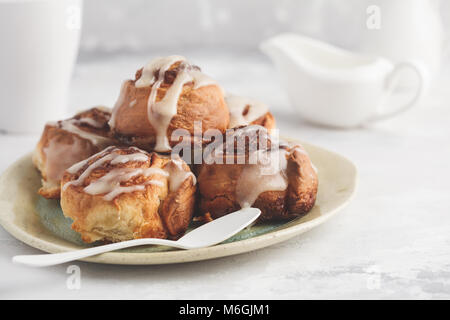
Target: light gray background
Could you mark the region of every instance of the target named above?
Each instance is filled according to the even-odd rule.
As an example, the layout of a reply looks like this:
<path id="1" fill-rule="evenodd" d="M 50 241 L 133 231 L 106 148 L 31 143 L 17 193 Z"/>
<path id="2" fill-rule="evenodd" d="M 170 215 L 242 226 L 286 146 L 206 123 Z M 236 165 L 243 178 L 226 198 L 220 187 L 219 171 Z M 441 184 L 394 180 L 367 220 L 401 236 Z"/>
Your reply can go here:
<path id="1" fill-rule="evenodd" d="M 450 299 L 450 211 L 449 198 L 450 154 L 449 150 L 450 120 L 449 64 L 444 66 L 441 76 L 421 104 L 402 116 L 367 127 L 351 130 L 335 130 L 309 125 L 297 117 L 276 77 L 274 67 L 256 49 L 260 40 L 281 31 L 301 31 L 349 48 L 355 45 L 365 18 L 365 7 L 361 8 L 360 0 L 298 1 L 252 0 L 242 1 L 195 1 L 177 0 L 151 1 L 87 0 L 80 56 L 71 85 L 70 104 L 72 111 L 98 104 L 113 105 L 122 81 L 133 76 L 135 71 L 153 56 L 169 53 L 182 54 L 196 62 L 228 90 L 258 98 L 268 103 L 276 117 L 282 134 L 302 139 L 345 155 L 358 166 L 360 177 L 358 194 L 349 206 L 327 223 L 305 234 L 284 243 L 250 253 L 215 260 L 177 265 L 130 267 L 76 263 L 81 269 L 81 289 L 69 290 L 66 284 L 68 264 L 42 269 L 32 269 L 11 264 L 11 256 L 18 254 L 36 254 L 41 252 L 17 241 L 0 227 L 0 298 L 157 298 L 212 299 L 262 298 L 275 299 L 310 298 L 399 299 Z M 4 170 L 15 160 L 33 149 L 39 135 L 0 135 L 0 150 L 7 150 L 0 159 L 0 170 Z M 449 21 L 449 1 L 443 1 L 442 14 Z"/>
<path id="2" fill-rule="evenodd" d="M 135 0 L 87 0 L 85 4 L 84 28 L 80 51 L 87 53 L 127 51 L 149 51 L 161 49 L 199 48 L 229 48 L 243 50 L 257 50 L 257 45 L 261 40 L 281 32 L 292 31 L 309 35 L 351 49 L 357 47 L 364 33 L 367 18 L 366 9 L 370 4 L 377 4 L 378 0 L 199 0 L 171 0 L 157 1 Z M 440 5 L 440 10 L 446 30 L 450 30 L 450 1 L 430 0 Z"/>

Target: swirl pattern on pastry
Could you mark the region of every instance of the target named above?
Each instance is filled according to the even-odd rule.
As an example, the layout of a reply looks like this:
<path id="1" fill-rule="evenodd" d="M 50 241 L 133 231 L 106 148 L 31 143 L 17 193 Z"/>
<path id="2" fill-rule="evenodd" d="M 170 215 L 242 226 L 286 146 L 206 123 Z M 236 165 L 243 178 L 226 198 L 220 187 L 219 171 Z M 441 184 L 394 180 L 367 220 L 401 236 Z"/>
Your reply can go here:
<path id="1" fill-rule="evenodd" d="M 194 208 L 196 185 L 196 180 L 189 168 L 181 159 L 172 159 L 153 153 L 148 153 L 135 147 L 109 147 L 104 150 L 74 165 L 66 170 L 61 183 L 61 206 L 65 215 L 73 220 L 72 228 L 81 234 L 83 241 L 90 242 L 101 240 L 114 242 L 147 237 L 166 238 L 176 238 L 184 234 L 191 220 Z"/>

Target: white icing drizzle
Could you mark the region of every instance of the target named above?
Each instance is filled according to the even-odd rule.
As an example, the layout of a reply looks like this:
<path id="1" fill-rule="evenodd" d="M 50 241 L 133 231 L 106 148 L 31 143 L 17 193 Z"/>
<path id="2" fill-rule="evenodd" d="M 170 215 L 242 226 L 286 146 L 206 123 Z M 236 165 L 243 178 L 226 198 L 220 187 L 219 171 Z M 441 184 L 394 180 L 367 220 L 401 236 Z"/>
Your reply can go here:
<path id="1" fill-rule="evenodd" d="M 93 145 L 102 147 L 107 145 L 111 143 L 111 139 L 100 135 L 83 130 L 76 125 L 78 124 L 85 123 L 91 125 L 91 123 L 95 123 L 95 128 L 99 128 L 100 124 L 92 119 L 86 117 L 86 118 L 64 120 L 59 122 L 58 123 L 61 129 L 72 133 L 77 135 L 82 138 L 90 141 Z"/>
<path id="2" fill-rule="evenodd" d="M 281 191 L 286 190 L 288 183 L 286 175 L 287 162 L 286 155 L 286 150 L 282 149 L 277 150 L 269 151 L 268 152 L 261 150 L 257 152 L 263 152 L 267 161 L 260 162 L 256 164 L 246 164 L 243 169 L 239 178 L 238 178 L 235 191 L 237 200 L 241 207 L 243 208 L 252 206 L 260 194 L 267 191 Z"/>
<path id="3" fill-rule="evenodd" d="M 85 154 L 82 143 L 81 143 L 80 139 L 74 139 L 72 144 L 61 143 L 54 138 L 49 141 L 47 146 L 43 149 L 46 159 L 45 164 L 46 180 L 56 182 L 60 181 L 64 172 L 67 168 L 81 160 Z"/>
<path id="4" fill-rule="evenodd" d="M 148 156 L 142 153 L 135 153 L 133 154 L 119 155 L 114 158 L 111 162 L 111 164 L 127 163 L 128 162 L 133 161 L 144 162 L 148 160 L 149 159 Z"/>
<path id="5" fill-rule="evenodd" d="M 129 107 L 133 107 L 137 102 L 137 100 L 135 99 L 131 101 L 129 105 Z"/>
<path id="6" fill-rule="evenodd" d="M 105 155 L 105 156 L 98 159 L 93 163 L 89 166 L 86 169 L 76 180 L 70 181 L 64 184 L 62 188 L 64 192 L 69 186 L 73 185 L 78 186 L 82 184 L 86 178 L 90 175 L 93 170 L 99 167 L 105 163 L 113 159 L 114 155 L 112 153 Z M 74 168 L 72 166 L 70 169 Z"/>
<path id="7" fill-rule="evenodd" d="M 123 193 L 145 190 L 145 186 L 151 184 L 161 186 L 165 185 L 162 181 L 154 179 L 148 180 L 143 183 L 130 186 L 121 186 L 121 183 L 127 181 L 136 176 L 142 176 L 146 177 L 154 175 L 168 176 L 167 172 L 158 168 L 118 168 L 112 170 L 100 178 L 92 182 L 84 188 L 85 192 L 92 195 L 104 194 L 103 199 L 107 201 L 111 201 L 117 196 Z"/>
<path id="8" fill-rule="evenodd" d="M 167 129 L 173 117 L 177 112 L 177 106 L 179 97 L 185 84 L 190 83 L 193 79 L 189 73 L 181 72 L 167 91 L 163 99 L 158 102 L 154 102 L 157 90 L 152 88 L 152 92 L 148 106 L 148 120 L 156 131 L 156 141 L 155 150 L 163 152 L 172 150 L 171 149 L 167 135 Z M 159 87 L 159 85 L 153 85 Z"/>
<path id="9" fill-rule="evenodd" d="M 80 118 L 78 121 L 78 123 L 82 124 L 86 124 L 90 126 L 98 129 L 103 127 L 104 125 L 104 123 L 99 122 L 91 118 L 86 117 L 84 118 Z"/>
<path id="10" fill-rule="evenodd" d="M 194 184 L 196 183 L 195 177 L 192 172 L 183 170 L 181 159 L 174 159 L 169 161 L 163 169 L 150 167 L 151 168 L 115 168 L 96 180 L 91 182 L 83 188 L 84 192 L 93 195 L 98 195 L 102 194 L 104 200 L 111 201 L 119 194 L 145 190 L 145 186 L 152 184 L 159 186 L 164 186 L 164 181 L 157 177 L 167 178 L 170 192 L 176 191 L 185 180 L 192 175 Z M 87 177 L 97 168 L 108 162 L 113 165 L 116 164 L 123 164 L 131 161 L 144 162 L 150 160 L 149 154 L 135 147 L 130 147 L 136 152 L 129 154 L 118 154 L 116 147 L 109 147 L 103 151 L 70 167 L 67 171 L 72 174 L 76 173 L 80 170 L 88 163 L 94 159 L 97 159 L 92 163 L 82 172 L 78 178 L 63 185 L 63 190 L 65 190 L 71 185 L 77 186 L 82 185 Z M 138 176 L 153 177 L 139 184 L 128 186 L 123 186 L 120 184 Z"/>
<path id="11" fill-rule="evenodd" d="M 198 70 L 189 65 L 184 57 L 180 56 L 170 56 L 163 58 L 158 58 L 153 60 L 143 68 L 141 76 L 135 83 L 136 88 L 151 86 L 151 90 L 149 96 L 147 104 L 147 114 L 149 122 L 156 131 L 156 138 L 155 151 L 164 152 L 170 151 L 171 149 L 167 135 L 167 129 L 173 117 L 177 112 L 178 101 L 183 89 L 184 85 L 193 81 L 194 89 L 196 89 L 204 86 L 216 84 L 216 82 Z M 164 81 L 165 73 L 177 62 L 181 63 L 175 79 L 171 86 L 166 92 L 164 98 L 160 101 L 156 102 L 158 90 Z M 157 72 L 157 77 L 154 76 Z"/>
<path id="12" fill-rule="evenodd" d="M 182 161 L 178 159 L 171 159 L 171 161 L 166 165 L 164 169 L 168 172 L 169 176 L 169 190 L 172 192 L 176 191 L 181 185 L 188 177 L 192 177 L 193 179 L 193 185 L 197 184 L 196 183 L 196 178 L 194 174 L 190 171 L 186 171 L 184 170 L 182 165 Z"/>
<path id="13" fill-rule="evenodd" d="M 147 154 L 137 148 L 133 147 L 131 148 L 137 152 L 130 154 L 120 154 L 116 152 L 118 149 L 112 146 L 93 156 L 74 165 L 67 170 L 69 173 L 73 174 L 77 172 L 93 159 L 98 158 L 96 161 L 89 165 L 83 173 L 75 180 L 67 182 L 63 187 L 63 190 L 66 190 L 68 186 L 73 185 L 79 185 L 83 184 L 84 180 L 90 175 L 92 171 L 109 161 L 112 163 L 125 163 L 131 161 L 145 161 L 149 160 Z"/>
<path id="14" fill-rule="evenodd" d="M 231 94 L 227 94 L 225 98 L 230 114 L 230 121 L 229 128 L 234 128 L 243 125 L 247 125 L 259 118 L 268 112 L 268 107 L 263 103 L 256 100 Z M 246 114 L 243 113 L 247 110 Z"/>
<path id="15" fill-rule="evenodd" d="M 228 129 L 222 142 L 215 147 L 214 152 L 207 153 L 205 159 L 206 164 L 220 161 L 225 158 L 227 164 L 237 163 L 245 163 L 246 156 L 242 152 L 244 147 L 246 147 L 246 138 L 253 139 L 259 138 L 259 142 L 258 145 L 252 144 L 247 151 L 251 153 L 248 157 L 252 161 L 259 155 L 255 149 L 259 148 L 266 149 L 268 141 L 266 140 L 269 138 L 274 142 L 268 131 L 265 127 L 258 125 L 251 125 L 236 129 L 234 128 Z M 241 149 L 238 153 L 235 153 L 235 146 Z M 252 163 L 257 163 L 255 162 L 249 162 Z"/>
<path id="16" fill-rule="evenodd" d="M 135 83 L 136 88 L 140 88 L 150 86 L 159 80 L 164 77 L 165 72 L 174 64 L 178 62 L 182 62 L 186 61 L 186 57 L 175 55 L 164 57 L 159 57 L 154 59 L 150 62 L 143 68 L 141 76 Z M 158 70 L 159 76 L 155 79 L 155 74 Z M 164 81 L 164 79 L 161 80 Z"/>
<path id="17" fill-rule="evenodd" d="M 111 115 L 111 117 L 108 123 L 111 128 L 114 128 L 115 126 L 115 121 L 117 112 L 120 107 L 124 102 L 126 97 L 126 87 L 129 80 L 127 80 L 122 83 L 120 91 L 119 96 L 113 108 Z"/>
<path id="18" fill-rule="evenodd" d="M 107 153 L 111 150 L 115 148 L 114 146 L 110 146 L 99 153 L 95 154 L 88 158 L 72 165 L 72 166 L 65 171 L 69 172 L 71 174 L 75 174 L 91 160 L 98 156 L 102 157 L 103 155 Z"/>

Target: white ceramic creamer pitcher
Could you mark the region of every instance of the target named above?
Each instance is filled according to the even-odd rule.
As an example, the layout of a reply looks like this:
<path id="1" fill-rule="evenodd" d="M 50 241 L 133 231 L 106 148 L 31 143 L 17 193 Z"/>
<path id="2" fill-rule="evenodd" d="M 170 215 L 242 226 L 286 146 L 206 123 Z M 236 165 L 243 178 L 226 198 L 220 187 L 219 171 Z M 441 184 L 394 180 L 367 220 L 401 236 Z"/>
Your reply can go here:
<path id="1" fill-rule="evenodd" d="M 289 33 L 279 35 L 266 41 L 261 44 L 261 50 L 273 60 L 279 72 L 292 104 L 303 119 L 314 123 L 343 128 L 354 127 L 371 121 L 378 120 L 393 116 L 406 110 L 414 105 L 421 97 L 427 82 L 426 69 L 417 62 L 405 61 L 394 65 L 384 58 L 359 55 L 304 36 Z M 418 78 L 417 85 L 408 102 L 398 106 L 387 106 L 388 99 L 395 88 L 400 72 L 405 69 L 412 69 Z"/>

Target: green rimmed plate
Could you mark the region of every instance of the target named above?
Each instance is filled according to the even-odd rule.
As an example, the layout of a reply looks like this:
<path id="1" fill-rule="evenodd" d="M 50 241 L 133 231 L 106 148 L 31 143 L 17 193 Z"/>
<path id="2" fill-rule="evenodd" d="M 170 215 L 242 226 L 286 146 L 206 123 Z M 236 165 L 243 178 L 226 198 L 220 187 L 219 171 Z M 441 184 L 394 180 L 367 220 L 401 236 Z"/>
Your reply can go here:
<path id="1" fill-rule="evenodd" d="M 340 155 L 306 143 L 302 143 L 309 154 L 312 161 L 318 169 L 319 181 L 319 189 L 315 207 L 304 217 L 285 223 L 273 223 L 259 224 L 246 229 L 224 243 L 212 247 L 189 250 L 180 250 L 157 246 L 146 246 L 127 249 L 120 251 L 108 253 L 84 259 L 91 262 L 115 264 L 157 264 L 178 263 L 216 258 L 251 251 L 284 241 L 309 230 L 324 222 L 349 203 L 356 190 L 357 176 L 357 171 L 355 166 L 352 162 Z M 31 246 L 47 252 L 55 253 L 79 249 L 86 247 L 79 238 L 78 234 L 70 229 L 71 220 L 63 217 L 58 201 L 44 199 L 36 193 L 40 185 L 40 175 L 33 166 L 30 154 L 18 160 L 6 170 L 0 178 L 0 224 L 16 238 Z"/>

